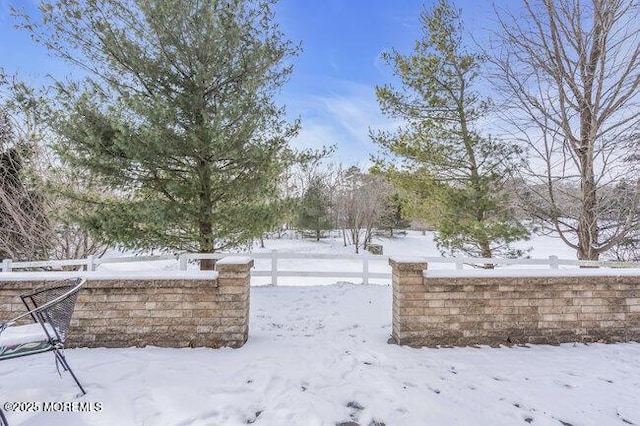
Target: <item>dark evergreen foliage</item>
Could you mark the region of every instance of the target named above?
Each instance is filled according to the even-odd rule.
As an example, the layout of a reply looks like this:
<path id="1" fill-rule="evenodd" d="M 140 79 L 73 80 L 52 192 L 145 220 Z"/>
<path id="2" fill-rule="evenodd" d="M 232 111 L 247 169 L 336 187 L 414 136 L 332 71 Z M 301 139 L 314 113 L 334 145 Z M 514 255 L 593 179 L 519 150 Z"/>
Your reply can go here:
<path id="1" fill-rule="evenodd" d="M 81 82 L 59 84 L 47 118 L 60 139 L 55 149 L 67 167 L 88 171 L 95 186 L 89 193 L 69 195 L 85 202 L 77 214 L 84 225 L 103 241 L 135 249 L 158 248 L 207 252 L 237 247 L 276 225 L 278 210 L 276 199 L 279 175 L 293 157 L 287 143 L 298 132 L 298 122 L 287 123 L 284 109 L 272 100 L 293 70 L 288 62 L 300 49 L 287 40 L 273 21 L 273 0 L 233 0 L 207 1 L 133 0 L 75 1 L 67 0 L 43 5 L 40 23 L 23 15 L 23 26 L 53 53 L 84 70 L 88 76 Z"/>

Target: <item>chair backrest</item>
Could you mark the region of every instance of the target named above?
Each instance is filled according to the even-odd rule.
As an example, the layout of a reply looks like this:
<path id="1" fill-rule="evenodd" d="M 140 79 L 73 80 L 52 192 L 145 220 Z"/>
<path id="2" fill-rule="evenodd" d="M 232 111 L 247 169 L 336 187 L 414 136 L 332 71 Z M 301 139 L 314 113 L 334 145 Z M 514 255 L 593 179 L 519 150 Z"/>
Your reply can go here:
<path id="1" fill-rule="evenodd" d="M 59 281 L 42 288 L 38 288 L 30 293 L 21 296 L 22 301 L 30 312 L 33 319 L 42 325 L 49 324 L 56 336 L 49 335 L 50 331 L 45 326 L 45 332 L 52 340 L 56 340 L 64 343 L 67 335 L 79 291 L 86 280 L 78 279 L 74 281 Z"/>

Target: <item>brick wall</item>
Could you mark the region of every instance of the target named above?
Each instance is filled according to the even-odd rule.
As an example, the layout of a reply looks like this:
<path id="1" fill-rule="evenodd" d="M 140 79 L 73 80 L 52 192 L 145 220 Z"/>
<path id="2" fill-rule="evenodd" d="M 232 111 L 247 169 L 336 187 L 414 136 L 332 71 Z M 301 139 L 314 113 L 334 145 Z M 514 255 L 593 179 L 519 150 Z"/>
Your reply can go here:
<path id="1" fill-rule="evenodd" d="M 217 261 L 218 278 L 201 279 L 196 277 L 164 279 L 145 279 L 142 274 L 134 279 L 95 279 L 88 275 L 88 280 L 78 297 L 66 346 L 117 347 L 154 345 L 168 347 L 219 347 L 223 346 L 240 347 L 246 342 L 248 335 L 250 272 L 254 261 L 245 257 L 231 257 Z M 42 281 L 0 281 L 0 319 L 8 319 L 26 311 L 18 296 L 47 283 Z"/>
<path id="2" fill-rule="evenodd" d="M 500 276 L 500 271 L 485 271 L 469 276 L 454 272 L 435 271 L 424 273 L 428 264 L 418 259 L 391 259 L 393 288 L 393 320 L 392 335 L 395 342 L 413 346 L 434 346 L 441 345 L 460 346 L 480 344 L 494 345 L 505 344 L 536 343 L 640 341 L 640 274 L 630 271 L 576 270 L 572 272 L 558 271 L 532 272 L 533 276 L 525 277 Z"/>

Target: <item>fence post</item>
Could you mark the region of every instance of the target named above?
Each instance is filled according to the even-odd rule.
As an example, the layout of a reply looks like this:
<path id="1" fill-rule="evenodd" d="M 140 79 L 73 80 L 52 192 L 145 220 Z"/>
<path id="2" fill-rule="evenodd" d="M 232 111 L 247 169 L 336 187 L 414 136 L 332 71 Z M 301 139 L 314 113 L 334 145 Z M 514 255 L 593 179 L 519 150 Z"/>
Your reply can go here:
<path id="1" fill-rule="evenodd" d="M 88 255 L 87 258 L 87 268 L 86 266 L 87 271 L 95 271 L 95 267 L 94 256 L 92 255 Z"/>
<path id="2" fill-rule="evenodd" d="M 187 260 L 186 253 L 181 253 L 178 258 L 179 262 L 179 270 L 187 270 Z"/>
<path id="3" fill-rule="evenodd" d="M 369 257 L 368 252 L 364 251 L 362 258 L 363 262 L 363 284 L 368 286 L 369 282 Z"/>
<path id="4" fill-rule="evenodd" d="M 278 261 L 277 254 L 277 250 L 273 249 L 275 250 L 271 250 L 271 276 L 272 280 L 271 285 L 273 286 L 277 286 L 277 259 Z"/>
<path id="5" fill-rule="evenodd" d="M 464 266 L 464 259 L 462 255 L 457 255 L 455 259 L 455 264 L 456 270 L 462 270 Z"/>
<path id="6" fill-rule="evenodd" d="M 559 269 L 559 267 L 558 256 L 552 255 L 550 257 L 549 255 L 549 260 L 551 269 Z"/>
<path id="7" fill-rule="evenodd" d="M 4 259 L 2 263 L 2 271 L 5 272 L 9 272 L 11 271 L 11 267 L 12 259 Z"/>

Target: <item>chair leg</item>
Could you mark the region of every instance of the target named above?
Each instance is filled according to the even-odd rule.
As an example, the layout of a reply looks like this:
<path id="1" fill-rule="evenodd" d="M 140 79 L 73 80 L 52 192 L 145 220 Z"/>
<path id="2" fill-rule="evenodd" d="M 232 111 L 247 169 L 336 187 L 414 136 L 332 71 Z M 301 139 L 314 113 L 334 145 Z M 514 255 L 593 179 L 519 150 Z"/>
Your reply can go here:
<path id="1" fill-rule="evenodd" d="M 64 372 L 68 371 L 65 363 L 61 356 L 61 355 L 58 351 L 54 351 L 55 357 L 56 357 L 56 361 L 60 363 L 62 365 L 63 369 Z"/>
<path id="2" fill-rule="evenodd" d="M 1 408 L 0 410 L 0 426 L 9 426 L 9 424 Z"/>
<path id="3" fill-rule="evenodd" d="M 62 364 L 65 369 L 69 372 L 84 395 L 86 394 L 86 392 L 79 381 L 66 360 L 66 359 L 63 354 L 56 349 L 53 350 L 56 354 L 56 355 Z"/>

